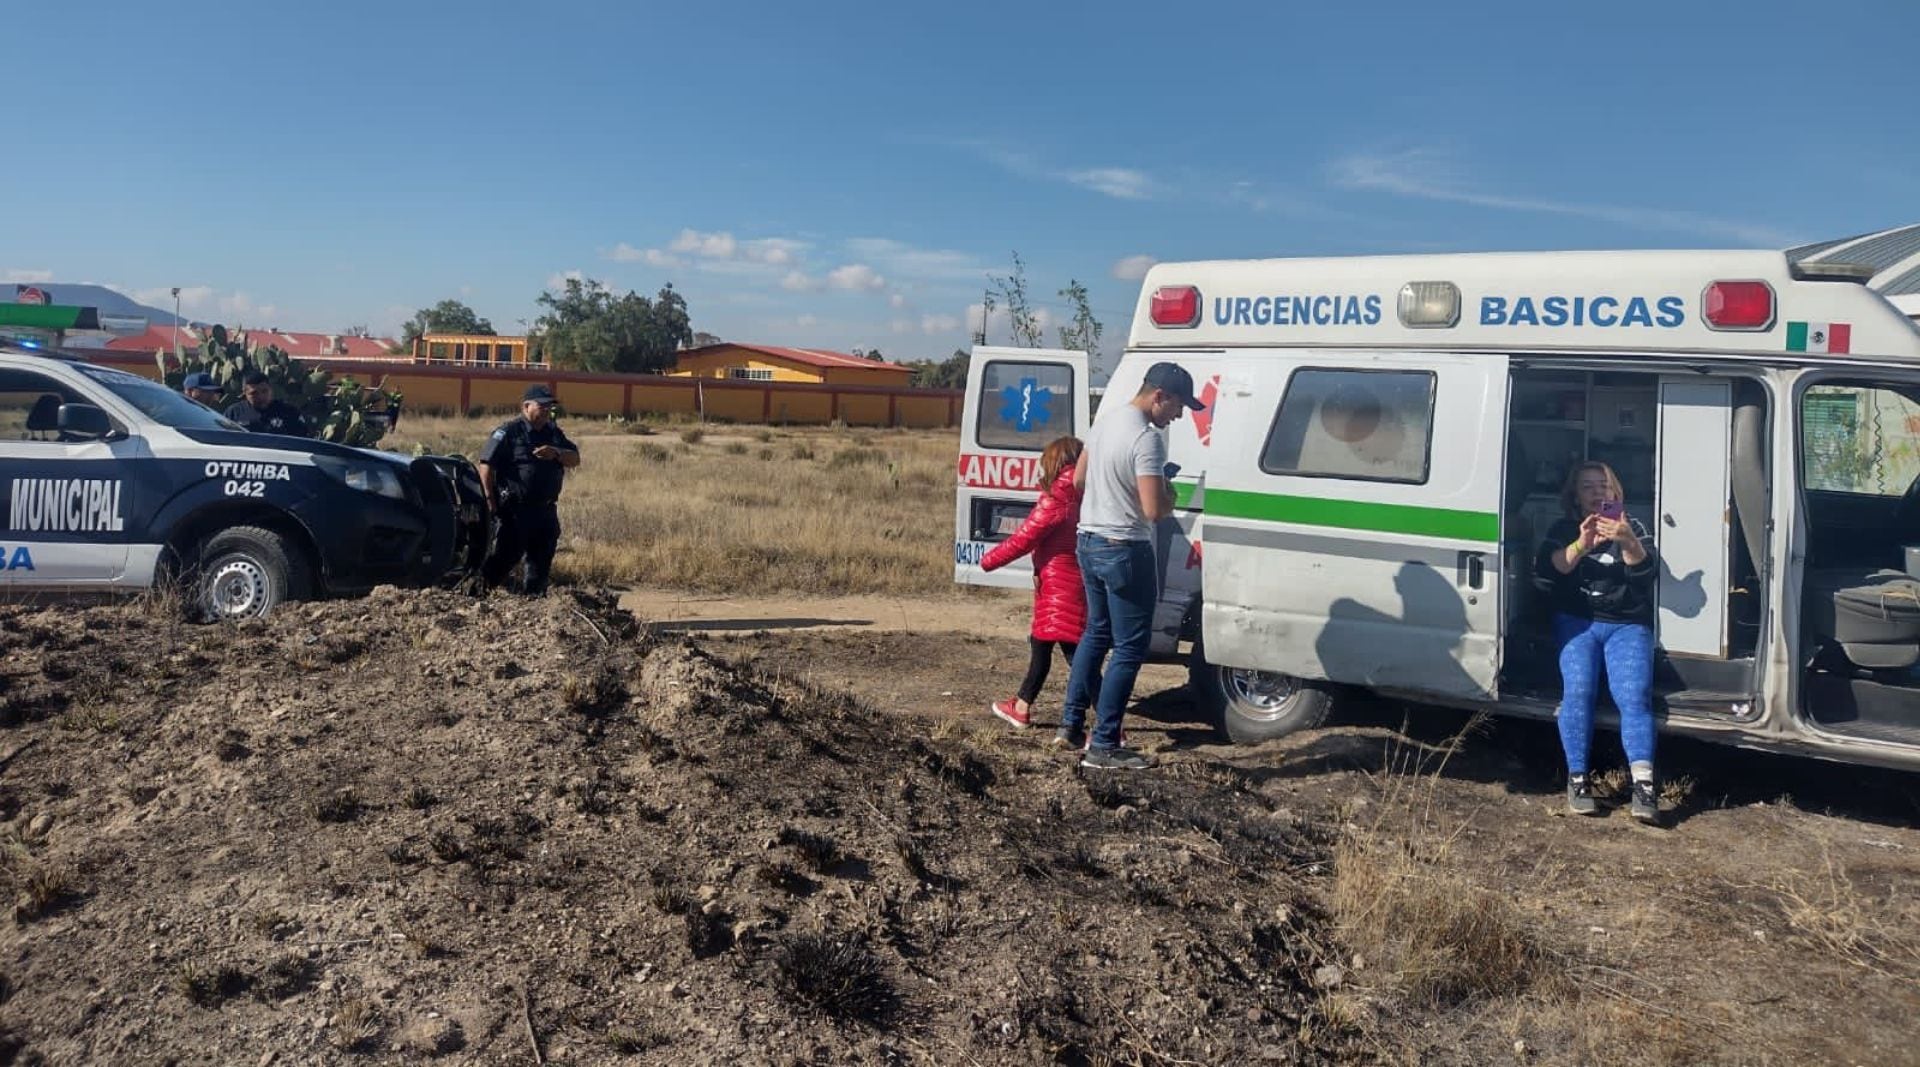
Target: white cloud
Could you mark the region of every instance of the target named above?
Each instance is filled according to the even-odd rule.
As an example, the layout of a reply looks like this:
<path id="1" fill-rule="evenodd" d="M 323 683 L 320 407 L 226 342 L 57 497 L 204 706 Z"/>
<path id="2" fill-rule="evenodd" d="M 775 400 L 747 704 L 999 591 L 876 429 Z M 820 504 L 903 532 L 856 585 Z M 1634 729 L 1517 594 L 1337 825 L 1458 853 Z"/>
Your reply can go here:
<path id="1" fill-rule="evenodd" d="M 763 238 L 746 241 L 742 248 L 743 255 L 747 260 L 772 266 L 783 266 L 795 263 L 807 246 L 804 242 L 783 238 Z"/>
<path id="2" fill-rule="evenodd" d="M 734 261 L 772 266 L 787 266 L 796 263 L 807 244 L 796 239 L 775 237 L 742 240 L 725 231 L 703 232 L 686 227 L 668 246 L 668 252 L 689 255 L 701 260 L 726 262 Z M 630 261 L 645 258 L 647 262 L 663 265 L 658 260 L 667 254 L 656 250 L 641 251 L 623 243 L 615 249 L 614 258 L 619 259 L 622 250 L 626 250 Z"/>
<path id="3" fill-rule="evenodd" d="M 615 262 L 637 262 L 644 261 L 648 255 L 657 250 L 647 249 L 640 249 L 624 241 L 618 243 L 611 251 L 606 254 L 606 258 Z"/>
<path id="4" fill-rule="evenodd" d="M 961 319 L 957 316 L 941 314 L 930 314 L 922 316 L 919 327 L 924 334 L 937 334 L 955 331 L 960 329 L 962 325 Z M 977 312 L 974 317 L 977 322 Z"/>
<path id="5" fill-rule="evenodd" d="M 1474 189 L 1461 176 L 1459 168 L 1443 154 L 1432 149 L 1418 148 L 1396 153 L 1350 156 L 1334 161 L 1329 170 L 1332 182 L 1343 188 L 1515 212 L 1582 217 L 1639 230 L 1692 233 L 1759 247 L 1785 247 L 1793 238 L 1769 227 L 1671 210 L 1545 200 L 1488 193 Z"/>
<path id="6" fill-rule="evenodd" d="M 577 268 L 553 274 L 546 279 L 545 287 L 550 290 L 561 290 L 565 288 L 568 280 L 586 281 L 586 277 L 583 271 Z"/>
<path id="7" fill-rule="evenodd" d="M 886 287 L 886 279 L 871 267 L 863 263 L 853 263 L 836 268 L 828 273 L 826 280 L 828 285 L 833 288 L 852 291 L 868 291 L 881 290 Z"/>
<path id="8" fill-rule="evenodd" d="M 18 284 L 42 284 L 53 281 L 54 273 L 51 269 L 8 269 L 5 273 L 5 281 Z"/>
<path id="9" fill-rule="evenodd" d="M 236 292 L 219 297 L 217 303 L 218 310 L 222 315 L 241 321 L 252 320 L 255 325 L 278 325 L 264 320 L 272 319 L 278 312 L 278 308 L 271 304 L 257 304 L 246 292 Z"/>
<path id="10" fill-rule="evenodd" d="M 1146 254 L 1138 254 L 1122 258 L 1114 263 L 1111 269 L 1111 276 L 1117 280 L 1128 281 L 1137 281 L 1143 279 L 1149 269 L 1159 261 L 1154 256 Z"/>
<path id="11" fill-rule="evenodd" d="M 1150 199 L 1168 192 L 1165 185 L 1145 172 L 1137 169 L 1112 165 L 1071 169 L 1054 166 L 1025 153 L 983 140 L 957 140 L 947 144 L 971 152 L 1010 173 L 1025 178 L 1066 183 L 1118 199 L 1133 200 Z"/>
<path id="12" fill-rule="evenodd" d="M 870 237 L 856 237 L 845 241 L 845 249 L 858 261 L 876 264 L 890 275 L 919 279 L 936 280 L 940 279 L 978 281 L 985 277 L 988 269 L 971 254 L 955 250 L 919 248 L 894 239 Z"/>
<path id="13" fill-rule="evenodd" d="M 907 307 L 908 302 L 906 297 L 902 294 L 897 292 L 889 295 L 888 300 L 890 307 L 896 309 L 903 309 Z"/>
<path id="14" fill-rule="evenodd" d="M 283 324 L 271 321 L 283 311 L 276 304 L 259 302 L 249 293 L 242 291 L 223 291 L 207 285 L 180 286 L 179 305 L 183 317 L 200 319 L 217 318 L 231 325 L 274 326 Z M 175 303 L 170 286 L 133 289 L 130 294 L 137 302 L 165 311 L 171 311 Z"/>
<path id="15" fill-rule="evenodd" d="M 814 291 L 822 287 L 822 282 L 797 270 L 788 273 L 780 282 L 781 288 L 796 292 L 807 292 Z"/>
<path id="16" fill-rule="evenodd" d="M 890 324 L 890 329 L 893 334 L 905 334 L 912 333 L 916 328 L 916 324 L 910 319 L 893 319 Z"/>
<path id="17" fill-rule="evenodd" d="M 817 325 L 819 320 L 813 314 L 802 314 L 795 319 L 796 326 L 803 328 L 811 327 Z"/>
<path id="18" fill-rule="evenodd" d="M 1005 305 L 996 303 L 987 320 L 987 331 L 990 341 L 1005 342 L 1011 338 L 1010 318 Z M 1035 307 L 1031 311 L 1035 328 L 1045 337 L 1055 323 L 1054 315 L 1045 307 Z M 980 327 L 982 304 L 974 303 L 967 306 L 965 324 L 968 332 L 978 334 Z"/>
<path id="19" fill-rule="evenodd" d="M 1065 179 L 1073 184 L 1119 199 L 1138 200 L 1150 199 L 1157 184 L 1146 174 L 1135 169 L 1112 167 L 1101 167 L 1069 172 L 1064 175 Z"/>
<path id="20" fill-rule="evenodd" d="M 731 259 L 739 246 L 731 233 L 721 232 L 705 233 L 687 227 L 670 243 L 669 248 L 671 252 L 690 254 L 706 258 Z"/>
<path id="21" fill-rule="evenodd" d="M 217 305 L 217 295 L 214 287 L 203 285 L 181 286 L 179 301 L 183 316 L 196 312 L 216 310 Z M 170 286 L 135 289 L 130 295 L 139 303 L 164 310 L 171 310 L 174 300 Z"/>

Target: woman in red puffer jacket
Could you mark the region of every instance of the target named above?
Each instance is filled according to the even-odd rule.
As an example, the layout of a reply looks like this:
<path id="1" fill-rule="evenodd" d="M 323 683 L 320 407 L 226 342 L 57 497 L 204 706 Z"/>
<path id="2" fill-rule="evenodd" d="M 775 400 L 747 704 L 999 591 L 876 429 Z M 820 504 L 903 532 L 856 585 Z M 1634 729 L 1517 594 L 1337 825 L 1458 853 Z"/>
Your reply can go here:
<path id="1" fill-rule="evenodd" d="M 1073 465 L 1079 460 L 1084 445 L 1076 437 L 1064 436 L 1051 442 L 1041 454 L 1041 496 L 1015 533 L 987 553 L 981 564 L 983 571 L 994 571 L 1032 552 L 1035 592 L 1029 641 L 1030 659 L 1026 675 L 1015 699 L 992 702 L 992 714 L 1022 730 L 1031 725 L 1030 706 L 1047 679 L 1053 648 L 1058 647 L 1070 667 L 1086 621 L 1085 592 L 1075 550 L 1082 492 L 1073 485 Z"/>

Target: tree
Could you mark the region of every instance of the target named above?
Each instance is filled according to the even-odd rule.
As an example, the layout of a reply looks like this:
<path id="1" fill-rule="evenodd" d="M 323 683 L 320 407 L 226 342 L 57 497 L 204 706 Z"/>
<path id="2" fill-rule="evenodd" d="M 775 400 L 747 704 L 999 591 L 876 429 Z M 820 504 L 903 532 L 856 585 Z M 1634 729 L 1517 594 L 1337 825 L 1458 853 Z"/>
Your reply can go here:
<path id="1" fill-rule="evenodd" d="M 852 349 L 851 354 L 857 357 L 863 358 L 875 361 L 884 361 L 885 357 L 878 348 L 864 349 L 857 346 Z"/>
<path id="2" fill-rule="evenodd" d="M 534 322 L 539 349 L 550 364 L 563 369 L 649 373 L 672 368 L 677 350 L 693 338 L 686 302 L 668 283 L 652 301 L 631 291 L 617 297 L 598 280 L 569 278 L 560 292 L 543 292 L 537 302 L 548 310 Z"/>
<path id="3" fill-rule="evenodd" d="M 917 360 L 904 364 L 914 369 L 910 384 L 913 388 L 955 389 L 964 388 L 969 362 L 969 353 L 963 349 L 956 349 L 952 356 L 943 361 Z"/>
<path id="4" fill-rule="evenodd" d="M 1071 324 L 1057 328 L 1061 347 L 1087 352 L 1089 372 L 1098 368 L 1103 325 L 1095 318 L 1089 305 L 1086 287 L 1075 279 L 1070 279 L 1069 286 L 1059 291 L 1061 298 L 1066 301 L 1071 315 Z"/>
<path id="5" fill-rule="evenodd" d="M 446 299 L 429 308 L 421 309 L 402 327 L 401 348 L 410 348 L 416 339 L 426 333 L 441 333 L 483 335 L 495 335 L 496 331 L 487 319 L 479 317 L 469 306 L 458 300 Z"/>
<path id="6" fill-rule="evenodd" d="M 694 331 L 690 343 L 691 347 L 698 348 L 723 343 L 723 339 L 718 335 L 704 331 Z"/>
<path id="7" fill-rule="evenodd" d="M 1043 340 L 1037 317 L 1028 299 L 1023 261 L 1016 249 L 1013 253 L 1014 270 L 1006 277 L 994 276 L 990 278 L 993 290 L 997 292 L 1008 313 L 1009 325 L 1016 346 L 1040 348 Z M 989 298 L 983 308 L 983 324 L 993 304 Z"/>

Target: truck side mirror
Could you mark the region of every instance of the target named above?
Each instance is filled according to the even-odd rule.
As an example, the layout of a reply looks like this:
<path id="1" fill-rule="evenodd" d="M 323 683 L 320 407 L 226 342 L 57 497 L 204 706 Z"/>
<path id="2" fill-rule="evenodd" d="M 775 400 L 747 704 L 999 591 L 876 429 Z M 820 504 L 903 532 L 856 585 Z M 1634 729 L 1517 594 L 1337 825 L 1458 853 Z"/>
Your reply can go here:
<path id="1" fill-rule="evenodd" d="M 97 406 L 78 403 L 69 403 L 59 406 L 56 423 L 61 435 L 79 439 L 94 440 L 109 439 L 115 435 L 115 431 L 106 412 Z"/>

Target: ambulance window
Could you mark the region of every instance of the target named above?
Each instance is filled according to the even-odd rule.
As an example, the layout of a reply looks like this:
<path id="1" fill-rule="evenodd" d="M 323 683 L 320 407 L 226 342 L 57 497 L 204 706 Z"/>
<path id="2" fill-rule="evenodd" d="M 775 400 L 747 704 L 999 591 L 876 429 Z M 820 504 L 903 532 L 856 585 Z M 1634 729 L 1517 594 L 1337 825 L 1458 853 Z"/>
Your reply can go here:
<path id="1" fill-rule="evenodd" d="M 980 447 L 1039 452 L 1054 439 L 1074 432 L 1073 398 L 1075 393 L 1072 367 L 1063 364 L 996 360 L 988 362 L 980 375 L 976 437 Z"/>
<path id="2" fill-rule="evenodd" d="M 1803 479 L 1807 490 L 1880 496 L 1901 496 L 1920 475 L 1920 403 L 1891 389 L 1849 384 L 1812 386 L 1803 396 L 1801 407 L 1801 440 Z"/>
<path id="3" fill-rule="evenodd" d="M 55 421 L 60 404 L 82 400 L 79 396 L 56 380 L 34 372 L 14 369 L 0 369 L 0 441 L 14 442 L 28 440 L 55 441 L 58 437 Z"/>
<path id="4" fill-rule="evenodd" d="M 1261 469 L 1269 474 L 1424 484 L 1428 476 L 1435 375 L 1430 372 L 1302 369 L 1291 376 L 1261 457 Z"/>

